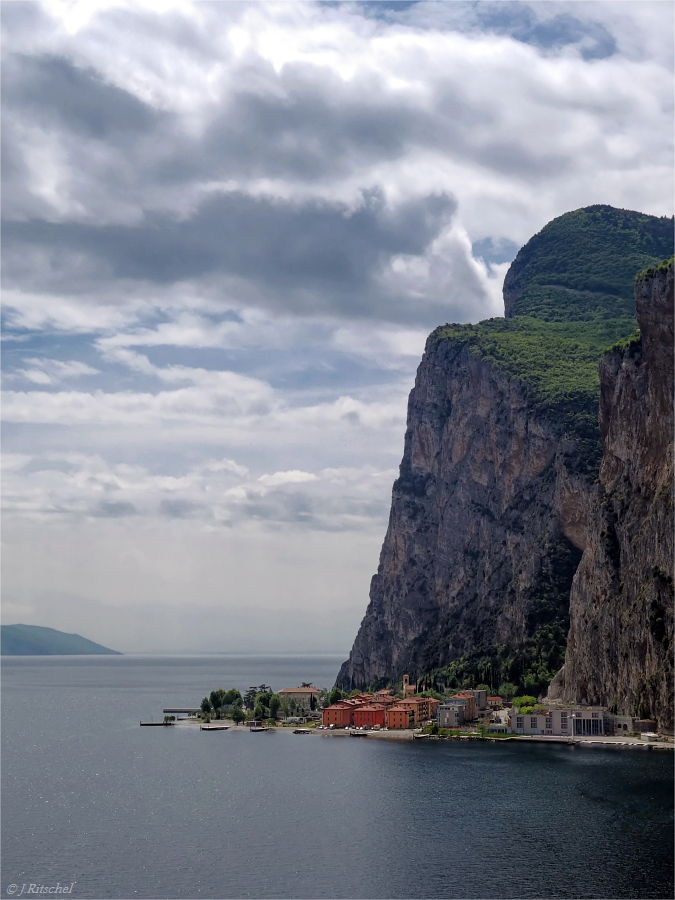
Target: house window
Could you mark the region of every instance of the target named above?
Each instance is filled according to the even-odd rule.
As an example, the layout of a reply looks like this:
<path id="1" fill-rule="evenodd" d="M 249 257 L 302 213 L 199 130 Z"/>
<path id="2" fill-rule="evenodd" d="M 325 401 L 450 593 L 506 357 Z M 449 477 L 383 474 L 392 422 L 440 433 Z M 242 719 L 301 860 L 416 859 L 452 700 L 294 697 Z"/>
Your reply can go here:
<path id="1" fill-rule="evenodd" d="M 598 719 L 599 717 L 599 713 L 592 713 L 592 718 L 594 719 Z"/>
<path id="2" fill-rule="evenodd" d="M 517 728 L 523 728 L 524 726 L 524 718 L 522 717 L 517 717 Z"/>
<path id="3" fill-rule="evenodd" d="M 553 725 L 553 721 L 551 717 L 547 717 L 545 725 L 546 729 L 552 729 Z"/>
<path id="4" fill-rule="evenodd" d="M 530 728 L 532 729 L 536 729 L 537 727 L 537 717 L 531 717 L 530 724 Z"/>
<path id="5" fill-rule="evenodd" d="M 599 720 L 595 719 L 594 718 L 591 722 L 592 728 L 592 734 L 597 735 L 601 732 L 600 731 L 599 724 L 600 726 Z"/>

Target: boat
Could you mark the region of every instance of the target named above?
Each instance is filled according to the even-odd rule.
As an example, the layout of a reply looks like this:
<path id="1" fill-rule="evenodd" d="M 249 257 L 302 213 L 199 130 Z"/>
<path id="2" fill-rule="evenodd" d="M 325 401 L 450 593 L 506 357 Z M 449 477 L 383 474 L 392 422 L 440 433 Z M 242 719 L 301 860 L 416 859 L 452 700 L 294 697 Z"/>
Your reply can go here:
<path id="1" fill-rule="evenodd" d="M 271 727 L 267 726 L 251 726 L 249 729 L 250 732 L 266 732 L 271 730 Z"/>
<path id="2" fill-rule="evenodd" d="M 144 722 L 140 721 L 140 726 L 169 727 L 175 724 L 172 722 Z"/>
<path id="3" fill-rule="evenodd" d="M 368 736 L 368 732 L 364 731 L 351 731 L 349 732 L 351 737 L 366 737 Z"/>
<path id="4" fill-rule="evenodd" d="M 204 730 L 209 731 L 221 731 L 228 730 L 231 726 L 227 725 L 223 725 L 201 724 L 200 727 L 200 731 Z"/>
<path id="5" fill-rule="evenodd" d="M 292 732 L 295 734 L 309 734 L 313 733 L 313 729 L 296 729 Z"/>

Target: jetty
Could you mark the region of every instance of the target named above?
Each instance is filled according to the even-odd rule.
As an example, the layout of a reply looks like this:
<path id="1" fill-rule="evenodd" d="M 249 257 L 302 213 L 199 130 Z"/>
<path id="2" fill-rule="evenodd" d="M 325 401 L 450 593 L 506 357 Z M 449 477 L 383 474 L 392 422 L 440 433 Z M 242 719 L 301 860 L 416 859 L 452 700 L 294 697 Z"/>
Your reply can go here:
<path id="1" fill-rule="evenodd" d="M 140 721 L 140 726 L 149 727 L 167 727 L 175 725 L 173 722 L 146 722 Z"/>

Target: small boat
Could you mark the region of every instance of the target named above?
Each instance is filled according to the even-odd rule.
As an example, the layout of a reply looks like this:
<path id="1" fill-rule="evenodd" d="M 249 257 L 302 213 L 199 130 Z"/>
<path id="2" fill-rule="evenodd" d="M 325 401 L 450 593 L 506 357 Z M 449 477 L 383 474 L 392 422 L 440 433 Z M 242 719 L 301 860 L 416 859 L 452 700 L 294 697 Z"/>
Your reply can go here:
<path id="1" fill-rule="evenodd" d="M 200 727 L 200 731 L 221 731 L 228 730 L 231 726 L 227 725 L 223 725 L 201 724 Z"/>
<path id="2" fill-rule="evenodd" d="M 171 726 L 175 723 L 171 722 L 144 722 L 140 721 L 140 726 L 145 726 L 166 727 Z"/>
<path id="3" fill-rule="evenodd" d="M 250 733 L 251 732 L 263 732 L 270 731 L 272 727 L 266 726 L 253 726 L 249 728 Z"/>
<path id="4" fill-rule="evenodd" d="M 296 729 L 292 732 L 295 734 L 309 734 L 313 733 L 313 729 Z"/>
<path id="5" fill-rule="evenodd" d="M 368 732 L 364 731 L 351 731 L 349 732 L 351 737 L 366 737 L 368 736 Z"/>

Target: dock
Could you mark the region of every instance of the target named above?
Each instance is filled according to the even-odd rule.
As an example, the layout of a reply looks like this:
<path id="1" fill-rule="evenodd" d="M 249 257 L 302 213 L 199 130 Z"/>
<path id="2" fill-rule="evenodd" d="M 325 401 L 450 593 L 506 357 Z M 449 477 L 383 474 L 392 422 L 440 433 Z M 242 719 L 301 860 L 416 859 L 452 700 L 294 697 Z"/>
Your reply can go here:
<path id="1" fill-rule="evenodd" d="M 144 722 L 140 721 L 140 726 L 151 727 L 167 727 L 175 725 L 173 722 Z"/>

